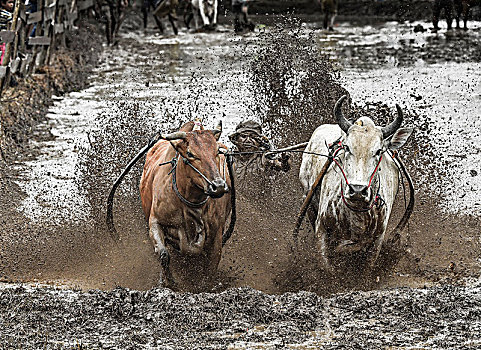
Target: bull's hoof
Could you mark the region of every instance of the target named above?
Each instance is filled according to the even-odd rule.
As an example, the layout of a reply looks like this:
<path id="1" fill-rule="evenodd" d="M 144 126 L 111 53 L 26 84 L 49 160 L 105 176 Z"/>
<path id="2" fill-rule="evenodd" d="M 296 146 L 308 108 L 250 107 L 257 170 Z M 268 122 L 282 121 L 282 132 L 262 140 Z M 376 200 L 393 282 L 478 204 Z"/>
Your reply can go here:
<path id="1" fill-rule="evenodd" d="M 159 278 L 159 286 L 160 288 L 164 288 L 175 289 L 176 285 L 172 275 L 171 274 L 169 269 L 167 269 L 161 268 L 161 270 Z"/>
<path id="2" fill-rule="evenodd" d="M 170 260 L 170 256 L 167 250 L 165 249 L 161 251 L 159 255 L 159 260 L 163 268 L 168 268 Z"/>

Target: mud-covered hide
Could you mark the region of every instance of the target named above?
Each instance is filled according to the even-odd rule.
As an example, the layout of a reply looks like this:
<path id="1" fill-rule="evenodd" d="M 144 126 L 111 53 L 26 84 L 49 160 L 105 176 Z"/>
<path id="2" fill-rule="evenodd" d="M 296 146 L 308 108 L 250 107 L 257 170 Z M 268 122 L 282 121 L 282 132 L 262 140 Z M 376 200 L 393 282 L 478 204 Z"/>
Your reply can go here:
<path id="1" fill-rule="evenodd" d="M 343 147 L 337 154 L 338 166 L 334 161 L 328 169 L 316 196 L 312 201 L 310 210 L 318 214 L 309 217 L 314 227 L 322 260 L 329 271 L 349 271 L 359 273 L 370 270 L 378 257 L 384 238 L 399 184 L 399 171 L 391 157 L 385 152 L 395 146 L 400 148 L 408 137 L 403 133 L 406 128 L 400 129 L 396 132 L 403 135 L 402 143 L 396 143 L 398 139 L 395 133 L 391 140 L 385 141 L 380 127 L 376 126 L 370 118 L 362 117 L 351 125 L 347 134 L 338 125 L 326 124 L 319 126 L 314 132 L 305 151 L 325 155 L 329 154 L 329 146 L 339 140 Z M 304 152 L 299 177 L 306 195 L 314 183 L 328 158 Z M 362 196 L 351 189 L 351 184 L 355 189 L 363 187 L 364 191 Z"/>
<path id="2" fill-rule="evenodd" d="M 216 271 L 220 260 L 222 247 L 222 235 L 231 210 L 230 191 L 231 185 L 225 156 L 219 152 L 218 133 L 214 130 L 195 129 L 194 123 L 189 122 L 177 132 L 164 137 L 147 154 L 140 186 L 142 205 L 145 216 L 149 223 L 149 232 L 155 251 L 161 262 L 163 270 L 160 280 L 168 286 L 173 286 L 174 280 L 170 272 L 170 256 L 173 252 L 192 259 L 185 269 L 185 273 L 195 271 L 194 278 L 203 281 L 212 277 Z M 175 159 L 177 164 L 168 163 Z M 193 284 L 197 283 L 189 277 Z"/>

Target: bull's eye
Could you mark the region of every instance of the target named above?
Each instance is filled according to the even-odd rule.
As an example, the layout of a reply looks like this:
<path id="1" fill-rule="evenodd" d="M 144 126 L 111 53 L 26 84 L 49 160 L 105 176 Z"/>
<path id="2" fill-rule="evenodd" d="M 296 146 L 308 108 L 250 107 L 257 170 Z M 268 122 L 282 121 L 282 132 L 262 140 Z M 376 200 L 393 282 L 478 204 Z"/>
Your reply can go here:
<path id="1" fill-rule="evenodd" d="M 346 145 L 344 145 L 344 151 L 347 153 L 351 153 L 350 148 Z"/>
<path id="2" fill-rule="evenodd" d="M 380 156 L 382 152 L 382 149 L 380 149 L 376 151 L 375 156 Z"/>
<path id="3" fill-rule="evenodd" d="M 186 154 L 188 158 L 195 158 L 195 156 L 190 152 L 188 150 Z"/>

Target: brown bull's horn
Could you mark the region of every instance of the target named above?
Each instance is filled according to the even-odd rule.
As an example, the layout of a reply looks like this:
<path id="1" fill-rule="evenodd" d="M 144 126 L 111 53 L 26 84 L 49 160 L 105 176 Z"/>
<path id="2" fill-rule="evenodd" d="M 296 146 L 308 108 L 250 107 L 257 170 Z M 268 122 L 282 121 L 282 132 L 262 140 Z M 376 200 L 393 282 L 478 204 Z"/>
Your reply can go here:
<path id="1" fill-rule="evenodd" d="M 347 95 L 343 95 L 336 103 L 334 107 L 334 114 L 336 118 L 338 124 L 342 130 L 347 134 L 348 130 L 353 124 L 346 119 L 343 115 L 342 110 L 341 108 L 344 101 L 347 97 Z"/>
<path id="2" fill-rule="evenodd" d="M 175 133 L 167 134 L 162 134 L 161 137 L 163 139 L 171 141 L 173 140 L 184 139 L 186 138 L 186 132 L 173 132 Z"/>
<path id="3" fill-rule="evenodd" d="M 218 134 L 222 133 L 223 126 L 222 125 L 222 121 L 219 121 L 218 125 L 217 125 L 213 131 L 215 135 Z"/>
<path id="4" fill-rule="evenodd" d="M 214 136 L 217 141 L 219 140 L 222 132 L 222 121 L 219 121 L 218 125 L 212 131 Z"/>
<path id="5" fill-rule="evenodd" d="M 402 123 L 403 119 L 403 113 L 401 107 L 397 104 L 396 103 L 397 115 L 397 116 L 393 122 L 386 126 L 382 128 L 381 128 L 383 135 L 384 139 L 385 139 L 394 134 L 400 127 Z"/>

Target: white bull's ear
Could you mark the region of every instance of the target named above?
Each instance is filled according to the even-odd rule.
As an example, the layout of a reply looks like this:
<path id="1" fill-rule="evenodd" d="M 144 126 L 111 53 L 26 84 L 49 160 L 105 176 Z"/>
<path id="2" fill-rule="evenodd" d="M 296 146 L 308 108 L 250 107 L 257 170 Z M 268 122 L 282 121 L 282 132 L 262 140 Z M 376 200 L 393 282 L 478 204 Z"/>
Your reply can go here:
<path id="1" fill-rule="evenodd" d="M 386 145 L 389 150 L 396 150 L 402 147 L 407 141 L 409 137 L 410 137 L 414 130 L 413 128 L 399 128 L 389 140 L 385 141 Z"/>

